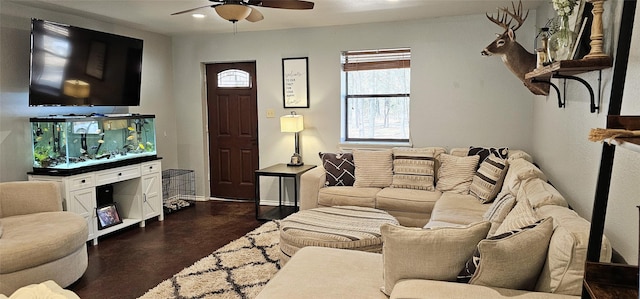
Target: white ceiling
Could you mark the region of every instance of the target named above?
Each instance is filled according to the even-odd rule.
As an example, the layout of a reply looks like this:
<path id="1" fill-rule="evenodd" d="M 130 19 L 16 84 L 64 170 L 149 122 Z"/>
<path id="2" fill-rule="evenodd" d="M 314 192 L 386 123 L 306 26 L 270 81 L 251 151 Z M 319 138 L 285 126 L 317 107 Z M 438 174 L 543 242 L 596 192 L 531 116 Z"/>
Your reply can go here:
<path id="1" fill-rule="evenodd" d="M 265 19 L 255 23 L 244 21 L 237 22 L 237 32 L 339 25 L 393 21 L 473 14 L 494 13 L 497 7 L 511 6 L 511 2 L 506 0 L 337 0 L 312 0 L 315 4 L 314 10 L 293 10 L 266 8 L 259 8 Z M 220 18 L 211 7 L 203 8 L 195 12 L 207 15 L 204 19 L 193 18 L 190 13 L 172 16 L 169 14 L 214 3 L 204 0 L 9 0 L 20 4 L 58 11 L 124 25 L 139 29 L 170 35 L 189 33 L 228 33 L 234 30 L 231 23 Z M 533 9 L 548 0 L 523 0 L 524 9 Z"/>

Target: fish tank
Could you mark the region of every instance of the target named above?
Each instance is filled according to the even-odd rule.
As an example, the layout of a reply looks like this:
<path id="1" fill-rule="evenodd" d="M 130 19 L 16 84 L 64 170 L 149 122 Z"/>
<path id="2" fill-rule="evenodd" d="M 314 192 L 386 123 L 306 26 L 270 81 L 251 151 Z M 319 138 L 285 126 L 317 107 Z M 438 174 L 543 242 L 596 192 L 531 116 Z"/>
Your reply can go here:
<path id="1" fill-rule="evenodd" d="M 33 173 L 54 174 L 73 174 L 104 169 L 153 160 L 157 159 L 156 144 L 155 115 L 126 115 L 102 116 L 58 116 L 31 118 L 30 123 L 32 132 L 33 156 Z"/>

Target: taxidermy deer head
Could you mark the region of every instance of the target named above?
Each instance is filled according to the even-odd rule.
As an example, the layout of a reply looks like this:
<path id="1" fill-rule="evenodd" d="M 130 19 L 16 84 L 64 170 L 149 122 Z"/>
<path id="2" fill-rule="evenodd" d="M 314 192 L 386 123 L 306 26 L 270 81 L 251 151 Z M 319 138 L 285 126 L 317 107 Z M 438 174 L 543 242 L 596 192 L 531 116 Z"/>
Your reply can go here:
<path id="1" fill-rule="evenodd" d="M 488 19 L 505 30 L 502 34 L 497 34 L 497 38 L 483 50 L 481 52 L 482 56 L 500 55 L 503 61 L 510 70 L 514 74 L 519 78 L 530 91 L 537 95 L 547 95 L 549 90 L 549 85 L 542 83 L 533 83 L 529 80 L 525 79 L 525 74 L 535 69 L 536 65 L 536 56 L 523 48 L 516 40 L 515 32 L 525 21 L 528 15 L 528 10 L 524 16 L 522 16 L 522 4 L 520 0 L 518 7 L 512 2 L 513 13 L 507 8 L 499 8 L 498 13 L 496 17 L 486 14 Z M 518 24 L 510 25 L 515 20 Z"/>

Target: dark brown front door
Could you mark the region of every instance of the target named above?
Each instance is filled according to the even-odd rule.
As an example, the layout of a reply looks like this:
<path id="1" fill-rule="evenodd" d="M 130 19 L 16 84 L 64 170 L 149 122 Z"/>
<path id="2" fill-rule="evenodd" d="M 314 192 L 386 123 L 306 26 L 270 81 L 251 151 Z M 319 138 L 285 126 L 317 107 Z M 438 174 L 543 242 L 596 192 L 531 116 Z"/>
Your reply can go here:
<path id="1" fill-rule="evenodd" d="M 242 62 L 240 63 L 218 63 L 206 65 L 209 142 L 210 172 L 210 188 L 212 197 L 236 199 L 254 199 L 255 195 L 254 183 L 254 172 L 259 166 L 258 144 L 257 101 L 256 80 L 255 75 L 256 71 L 255 62 Z"/>

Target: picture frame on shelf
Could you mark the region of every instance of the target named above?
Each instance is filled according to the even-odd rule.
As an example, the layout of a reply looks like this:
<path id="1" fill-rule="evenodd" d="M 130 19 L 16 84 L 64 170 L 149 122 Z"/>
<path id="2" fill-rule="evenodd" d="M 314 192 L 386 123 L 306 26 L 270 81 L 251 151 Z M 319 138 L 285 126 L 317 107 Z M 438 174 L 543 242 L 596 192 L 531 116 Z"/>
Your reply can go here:
<path id="1" fill-rule="evenodd" d="M 578 50 L 584 48 L 584 45 L 582 45 L 582 41 L 587 37 L 584 36 L 584 32 L 587 22 L 588 24 L 588 19 L 589 18 L 585 17 L 582 23 L 582 25 L 579 31 L 578 31 L 576 39 L 573 46 L 572 53 L 570 57 L 575 60 L 582 58 L 582 56 L 587 55 L 583 54 L 581 57 Z M 586 52 L 587 53 L 588 53 L 588 48 Z M 580 51 L 584 52 L 584 50 Z"/>
<path id="2" fill-rule="evenodd" d="M 584 58 L 591 50 L 590 41 L 591 29 L 593 21 L 593 16 L 590 12 L 594 6 L 591 3 L 587 2 L 584 5 L 584 9 L 586 13 L 583 14 L 584 17 L 579 30 L 577 33 L 576 41 L 574 43 L 574 47 L 572 59 L 576 60 Z"/>
<path id="3" fill-rule="evenodd" d="M 96 209 L 96 213 L 98 220 L 98 229 L 100 230 L 119 224 L 123 222 L 118 212 L 117 207 L 115 203 L 104 205 Z"/>
<path id="4" fill-rule="evenodd" d="M 283 96 L 283 108 L 309 108 L 309 91 L 308 68 L 308 57 L 298 57 L 294 58 L 283 58 L 282 61 Z"/>

